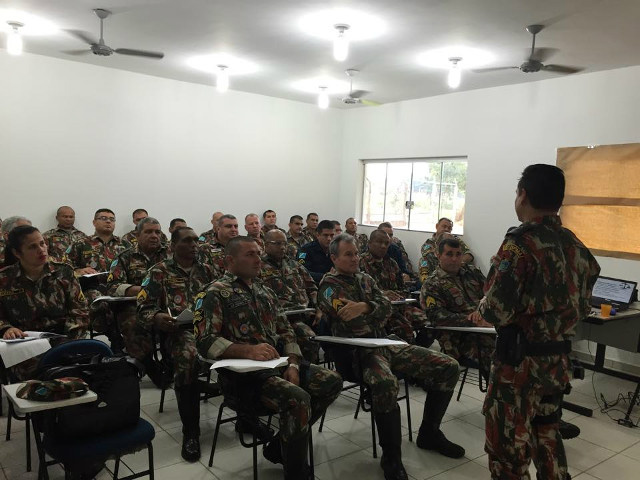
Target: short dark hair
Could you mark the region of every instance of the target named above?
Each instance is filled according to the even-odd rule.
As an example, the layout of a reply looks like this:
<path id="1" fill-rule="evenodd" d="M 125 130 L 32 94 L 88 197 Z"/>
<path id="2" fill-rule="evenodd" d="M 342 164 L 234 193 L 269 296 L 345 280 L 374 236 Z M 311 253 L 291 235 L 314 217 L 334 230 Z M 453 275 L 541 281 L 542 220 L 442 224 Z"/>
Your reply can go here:
<path id="1" fill-rule="evenodd" d="M 111 213 L 115 218 L 115 214 L 111 209 L 105 208 L 101 208 L 95 211 L 94 218 L 95 220 L 97 218 L 99 213 L 106 212 Z"/>
<path id="2" fill-rule="evenodd" d="M 238 219 L 233 215 L 229 214 L 224 214 L 219 218 L 217 222 L 219 227 L 222 226 L 223 220 L 227 219 L 236 220 Z"/>
<path id="3" fill-rule="evenodd" d="M 255 240 L 251 237 L 247 236 L 237 236 L 230 239 L 227 244 L 225 248 L 225 255 L 234 257 L 237 255 L 240 248 L 240 244 L 245 243 L 251 243 L 256 244 Z"/>
<path id="4" fill-rule="evenodd" d="M 173 228 L 176 223 L 180 222 L 187 223 L 183 218 L 175 218 L 170 221 L 170 225 L 169 228 Z M 182 226 L 181 228 L 183 228 Z"/>
<path id="5" fill-rule="evenodd" d="M 298 215 L 294 215 L 290 217 L 289 223 L 293 223 L 295 220 L 299 220 L 301 221 L 303 220 L 302 216 Z"/>
<path id="6" fill-rule="evenodd" d="M 266 214 L 269 213 L 277 213 L 273 210 L 269 210 L 271 209 L 264 211 L 262 215 L 263 220 L 264 219 L 266 218 Z"/>
<path id="7" fill-rule="evenodd" d="M 341 223 L 340 222 L 336 220 L 332 220 L 331 222 L 332 222 L 334 226 L 341 226 Z"/>
<path id="8" fill-rule="evenodd" d="M 193 228 L 186 226 L 180 226 L 175 229 L 171 234 L 171 243 L 175 243 L 180 240 L 181 235 L 180 234 L 181 231 L 188 230 L 193 230 Z"/>
<path id="9" fill-rule="evenodd" d="M 132 217 L 139 213 L 143 212 L 148 215 L 148 213 L 145 209 L 141 208 L 137 208 L 139 209 L 134 210 L 132 214 Z"/>
<path id="10" fill-rule="evenodd" d="M 389 235 L 383 230 L 378 229 L 371 231 L 369 238 L 370 241 L 374 241 L 374 240 L 376 237 L 384 235 L 386 238 L 390 240 L 390 239 Z"/>
<path id="11" fill-rule="evenodd" d="M 5 252 L 5 260 L 3 266 L 8 266 L 17 263 L 18 259 L 13 252 L 15 251 L 19 251 L 24 241 L 24 237 L 35 232 L 40 232 L 37 228 L 30 225 L 22 225 L 12 229 L 8 235 Z"/>
<path id="12" fill-rule="evenodd" d="M 450 222 L 453 223 L 453 221 L 447 217 L 442 217 L 437 221 L 437 225 L 438 224 L 443 221 L 445 220 Z"/>
<path id="13" fill-rule="evenodd" d="M 545 164 L 534 164 L 526 167 L 522 173 L 517 186 L 519 192 L 524 189 L 530 204 L 534 208 L 540 210 L 549 210 L 558 211 L 562 205 L 565 189 L 565 179 L 563 171 L 559 168 L 553 165 Z"/>
<path id="14" fill-rule="evenodd" d="M 384 222 L 380 224 L 379 223 L 378 229 L 387 228 L 393 228 L 392 224 L 389 222 Z"/>
<path id="15" fill-rule="evenodd" d="M 459 240 L 455 238 L 445 238 L 438 242 L 438 253 L 441 254 L 444 252 L 444 248 L 445 246 L 449 246 L 451 248 L 461 248 L 461 244 Z"/>
<path id="16" fill-rule="evenodd" d="M 315 216 L 318 217 L 318 214 L 314 212 L 310 212 L 312 213 L 308 213 L 306 217 L 306 221 L 307 219 L 308 221 L 311 216 Z"/>
<path id="17" fill-rule="evenodd" d="M 335 230 L 335 226 L 332 220 L 323 220 L 321 221 L 320 221 L 316 229 L 316 230 L 319 234 L 322 230 Z"/>

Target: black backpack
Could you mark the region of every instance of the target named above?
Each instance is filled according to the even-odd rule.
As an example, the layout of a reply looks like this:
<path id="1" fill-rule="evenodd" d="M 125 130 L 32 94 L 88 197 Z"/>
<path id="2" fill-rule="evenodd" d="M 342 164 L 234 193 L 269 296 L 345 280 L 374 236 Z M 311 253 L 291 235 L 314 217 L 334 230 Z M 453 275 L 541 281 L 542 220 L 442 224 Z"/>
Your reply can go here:
<path id="1" fill-rule="evenodd" d="M 100 355 L 80 355 L 67 358 L 57 365 L 46 368 L 38 374 L 41 381 L 64 377 L 78 377 L 84 380 L 92 391 L 98 395 L 97 401 L 54 410 L 44 413 L 39 420 L 43 433 L 57 438 L 74 439 L 113 432 L 136 426 L 140 415 L 140 382 L 141 372 L 134 360 L 128 357 L 112 357 Z"/>

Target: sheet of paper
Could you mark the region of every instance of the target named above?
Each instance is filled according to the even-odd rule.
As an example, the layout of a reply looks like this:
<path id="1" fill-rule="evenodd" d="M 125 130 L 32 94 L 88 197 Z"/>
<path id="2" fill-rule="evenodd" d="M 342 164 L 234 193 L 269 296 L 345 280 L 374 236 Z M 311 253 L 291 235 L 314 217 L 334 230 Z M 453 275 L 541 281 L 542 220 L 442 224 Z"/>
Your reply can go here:
<path id="1" fill-rule="evenodd" d="M 180 325 L 191 324 L 193 323 L 193 320 L 194 316 L 192 311 L 188 309 L 184 309 L 175 319 L 176 323 Z"/>
<path id="2" fill-rule="evenodd" d="M 318 341 L 349 345 L 363 347 L 373 348 L 397 345 L 407 345 L 407 343 L 403 341 L 384 338 L 348 338 L 329 336 L 315 336 L 314 339 Z"/>
<path id="3" fill-rule="evenodd" d="M 84 274 L 80 276 L 83 278 L 90 278 L 103 275 L 106 275 L 110 272 L 106 272 L 106 271 L 104 272 L 99 272 L 92 274 Z"/>
<path id="4" fill-rule="evenodd" d="M 133 296 L 129 297 L 120 297 L 104 296 L 100 296 L 95 299 L 93 303 L 101 301 L 112 302 L 129 302 L 136 301 L 137 297 Z"/>
<path id="5" fill-rule="evenodd" d="M 63 335 L 51 332 L 41 331 L 23 331 L 23 332 L 27 337 L 28 338 L 46 338 L 65 337 L 65 335 Z"/>
<path id="6" fill-rule="evenodd" d="M 407 298 L 407 299 L 392 301 L 391 302 L 392 305 L 404 305 L 408 304 L 417 303 L 417 300 L 413 298 Z"/>
<path id="7" fill-rule="evenodd" d="M 239 373 L 244 373 L 261 370 L 276 368 L 282 366 L 287 365 L 289 357 L 285 356 L 277 359 L 266 361 L 258 361 L 246 359 L 223 359 L 217 361 L 211 365 L 211 369 L 214 370 L 218 368 L 226 368 Z"/>
<path id="8" fill-rule="evenodd" d="M 5 366 L 6 367 L 10 367 L 41 354 L 50 349 L 51 347 L 47 339 L 33 339 L 35 340 L 12 343 L 0 342 L 0 355 Z"/>
<path id="9" fill-rule="evenodd" d="M 315 313 L 315 308 L 298 308 L 300 309 L 285 310 L 285 315 L 289 316 L 291 315 L 300 314 L 311 313 Z"/>

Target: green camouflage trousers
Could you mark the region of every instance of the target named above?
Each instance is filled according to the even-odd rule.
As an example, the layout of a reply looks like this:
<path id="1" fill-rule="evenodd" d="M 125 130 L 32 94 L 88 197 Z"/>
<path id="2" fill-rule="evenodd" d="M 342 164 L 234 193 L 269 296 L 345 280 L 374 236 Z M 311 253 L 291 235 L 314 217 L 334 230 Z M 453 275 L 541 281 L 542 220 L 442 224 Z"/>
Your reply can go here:
<path id="1" fill-rule="evenodd" d="M 176 388 L 189 385 L 197 379 L 198 366 L 197 357 L 197 351 L 193 331 L 184 329 L 177 332 L 167 333 L 160 334 L 162 345 L 162 351 L 169 355 L 173 364 L 174 370 L 174 384 Z"/>
<path id="2" fill-rule="evenodd" d="M 127 305 L 116 314 L 119 328 L 128 354 L 133 357 L 139 360 L 152 355 L 154 347 L 150 333 L 139 325 L 137 318 L 136 305 Z"/>
<path id="3" fill-rule="evenodd" d="M 489 467 L 493 480 L 530 480 L 528 470 L 532 458 L 536 467 L 539 479 L 550 480 L 568 480 L 566 456 L 562 440 L 558 430 L 559 415 L 553 416 L 559 411 L 562 400 L 561 389 L 557 388 L 547 391 L 526 372 L 511 374 L 519 368 L 502 365 L 496 370 L 497 361 L 491 372 L 490 381 L 483 409 L 486 435 L 485 450 L 488 454 Z"/>
<path id="4" fill-rule="evenodd" d="M 399 387 L 396 373 L 415 379 L 428 388 L 439 391 L 452 391 L 457 383 L 459 372 L 459 366 L 457 361 L 445 354 L 429 350 L 425 348 L 413 345 L 394 346 L 372 349 L 359 349 L 359 356 L 363 371 L 363 380 L 372 390 L 372 407 L 375 413 L 387 413 L 396 408 Z"/>
<path id="5" fill-rule="evenodd" d="M 481 364 L 485 372 L 490 372 L 492 357 L 495 349 L 495 336 L 482 334 L 455 333 L 455 332 L 438 331 L 437 338 L 443 352 L 458 360 L 464 357 L 477 362 Z M 479 357 L 479 350 L 481 354 Z"/>
<path id="6" fill-rule="evenodd" d="M 299 321 L 291 324 L 295 334 L 297 342 L 305 359 L 310 362 L 316 364 L 319 362 L 319 343 L 309 339 L 317 334 L 311 329 L 311 327 L 302 321 Z"/>
<path id="7" fill-rule="evenodd" d="M 320 418 L 327 408 L 337 397 L 340 393 L 342 388 L 342 379 L 340 375 L 333 371 L 312 364 L 308 368 L 302 368 L 300 374 L 300 385 L 297 386 L 285 380 L 279 376 L 271 376 L 263 382 L 260 393 L 260 402 L 269 410 L 279 414 L 280 420 L 280 437 L 282 442 L 295 441 L 306 436 L 311 425 Z"/>

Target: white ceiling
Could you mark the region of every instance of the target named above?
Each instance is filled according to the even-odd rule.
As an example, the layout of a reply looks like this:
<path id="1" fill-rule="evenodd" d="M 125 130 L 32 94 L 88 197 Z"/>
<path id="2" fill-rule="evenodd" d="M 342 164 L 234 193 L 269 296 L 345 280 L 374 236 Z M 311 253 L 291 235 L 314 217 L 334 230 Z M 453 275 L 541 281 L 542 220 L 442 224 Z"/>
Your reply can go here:
<path id="1" fill-rule="evenodd" d="M 262 0 L 3 0 L 0 8 L 13 8 L 37 15 L 54 23 L 60 28 L 84 30 L 97 39 L 99 24 L 91 9 L 104 7 L 114 13 L 105 23 L 105 41 L 110 46 L 162 51 L 166 56 L 161 60 L 115 55 L 110 57 L 70 56 L 62 51 L 83 48 L 82 42 L 63 31 L 55 35 L 25 37 L 25 51 L 50 56 L 190 82 L 214 85 L 212 75 L 188 67 L 188 57 L 224 51 L 256 63 L 260 69 L 255 73 L 231 78 L 231 89 L 306 102 L 315 102 L 315 95 L 294 90 L 292 82 L 322 75 L 343 79 L 346 67 L 361 70 L 353 88 L 371 90 L 368 98 L 384 103 L 444 94 L 450 91 L 446 84 L 446 71 L 421 66 L 415 61 L 420 52 L 453 45 L 481 48 L 494 54 L 497 60 L 490 66 L 519 65 L 524 59 L 532 37 L 523 29 L 528 24 L 541 23 L 547 26 L 538 37 L 537 46 L 559 49 L 548 63 L 584 67 L 586 73 L 640 64 L 640 0 L 380 0 L 358 1 Z M 387 25 L 387 33 L 376 39 L 352 43 L 348 60 L 341 63 L 333 61 L 330 42 L 305 34 L 297 24 L 304 15 L 336 6 L 354 9 L 381 17 Z M 512 70 L 483 74 L 464 72 L 460 91 L 553 78 L 559 75 L 547 72 L 532 74 Z"/>

